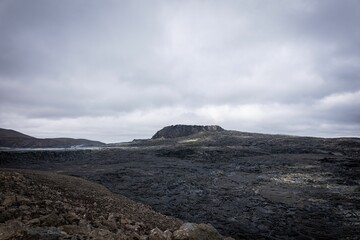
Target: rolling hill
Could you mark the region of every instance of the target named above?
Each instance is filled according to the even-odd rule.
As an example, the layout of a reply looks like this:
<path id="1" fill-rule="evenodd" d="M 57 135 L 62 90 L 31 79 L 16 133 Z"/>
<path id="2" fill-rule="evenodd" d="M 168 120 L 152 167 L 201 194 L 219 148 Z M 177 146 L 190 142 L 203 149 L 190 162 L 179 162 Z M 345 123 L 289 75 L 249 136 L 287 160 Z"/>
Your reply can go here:
<path id="1" fill-rule="evenodd" d="M 95 147 L 96 146 L 104 146 L 105 144 L 101 142 L 84 139 L 62 138 L 37 138 L 30 136 L 24 134 L 10 129 L 4 129 L 0 128 L 0 147 L 15 148 L 67 148 L 75 146 Z"/>

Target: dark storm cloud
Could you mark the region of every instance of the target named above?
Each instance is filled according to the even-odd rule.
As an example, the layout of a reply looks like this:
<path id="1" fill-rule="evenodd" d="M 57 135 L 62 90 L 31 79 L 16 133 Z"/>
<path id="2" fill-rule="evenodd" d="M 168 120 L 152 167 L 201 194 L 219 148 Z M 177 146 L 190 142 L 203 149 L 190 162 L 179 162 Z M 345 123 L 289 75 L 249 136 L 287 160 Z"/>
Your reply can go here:
<path id="1" fill-rule="evenodd" d="M 308 0 L 240 1 L 89 1 L 2 0 L 0 4 L 0 120 L 1 126 L 25 131 L 29 134 L 48 136 L 61 134 L 113 141 L 134 137 L 149 137 L 153 131 L 164 125 L 177 123 L 202 124 L 221 124 L 226 128 L 253 131 L 334 136 L 339 135 L 360 135 L 360 120 L 356 110 L 360 108 L 360 31 L 357 24 L 360 20 L 360 1 L 312 1 Z"/>

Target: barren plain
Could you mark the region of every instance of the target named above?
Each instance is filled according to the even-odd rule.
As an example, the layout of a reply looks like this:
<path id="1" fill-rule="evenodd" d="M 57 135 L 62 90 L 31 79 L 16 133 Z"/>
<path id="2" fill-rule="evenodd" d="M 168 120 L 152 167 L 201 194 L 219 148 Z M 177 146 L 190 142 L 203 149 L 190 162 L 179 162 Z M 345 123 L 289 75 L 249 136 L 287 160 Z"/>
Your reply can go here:
<path id="1" fill-rule="evenodd" d="M 336 138 L 332 139 L 259 134 L 233 131 L 201 131 L 187 136 L 139 140 L 127 143 L 109 145 L 102 148 L 82 150 L 5 150 L 0 152 L 0 168 L 14 168 L 42 170 L 79 177 L 99 183 L 116 193 L 123 195 L 131 199 L 148 205 L 163 214 L 176 217 L 184 221 L 200 223 L 211 223 L 221 234 L 238 239 L 360 239 L 360 138 Z"/>

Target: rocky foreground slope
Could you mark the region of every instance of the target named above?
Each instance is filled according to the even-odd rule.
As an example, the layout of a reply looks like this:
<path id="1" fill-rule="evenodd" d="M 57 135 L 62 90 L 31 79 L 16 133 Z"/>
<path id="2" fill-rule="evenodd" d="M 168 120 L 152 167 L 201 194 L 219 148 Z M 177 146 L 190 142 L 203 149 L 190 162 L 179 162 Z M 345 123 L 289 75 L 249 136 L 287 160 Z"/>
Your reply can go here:
<path id="1" fill-rule="evenodd" d="M 0 169 L 0 239 L 133 239 L 147 239 L 151 240 L 172 239 L 225 239 L 211 225 L 184 223 L 178 219 L 166 216 L 156 212 L 147 206 L 130 200 L 122 196 L 113 194 L 104 187 L 78 178 L 43 172 L 5 169 Z"/>

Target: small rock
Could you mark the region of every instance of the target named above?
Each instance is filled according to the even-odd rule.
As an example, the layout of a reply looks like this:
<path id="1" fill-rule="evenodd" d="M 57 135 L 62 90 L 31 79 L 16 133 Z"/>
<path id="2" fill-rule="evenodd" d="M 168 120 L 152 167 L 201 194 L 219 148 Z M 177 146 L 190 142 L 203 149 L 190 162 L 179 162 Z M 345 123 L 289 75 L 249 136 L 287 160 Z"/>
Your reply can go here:
<path id="1" fill-rule="evenodd" d="M 131 223 L 131 220 L 127 219 L 123 219 L 123 217 L 120 221 L 121 224 L 127 224 Z"/>
<path id="2" fill-rule="evenodd" d="M 30 207 L 26 205 L 21 205 L 19 208 L 19 210 L 23 211 L 23 212 L 29 209 L 30 209 Z"/>
<path id="3" fill-rule="evenodd" d="M 71 225 L 62 225 L 64 226 L 60 226 L 58 229 L 70 235 L 78 234 L 81 235 L 86 235 L 89 231 L 85 226 Z"/>
<path id="4" fill-rule="evenodd" d="M 3 206 L 8 207 L 14 205 L 16 202 L 16 197 L 12 195 L 7 195 L 2 203 Z"/>
<path id="5" fill-rule="evenodd" d="M 30 220 L 27 222 L 27 224 L 32 225 L 36 225 L 40 224 L 40 222 L 39 218 L 35 218 Z"/>
<path id="6" fill-rule="evenodd" d="M 184 231 L 182 232 L 178 232 L 177 235 L 182 236 L 186 236 L 185 232 L 187 233 L 188 237 L 189 240 L 223 240 L 224 238 L 225 237 L 221 236 L 213 226 L 209 224 L 200 224 L 190 223 L 186 223 L 182 225 L 178 231 Z M 175 238 L 175 234 L 177 231 L 173 234 Z"/>
<path id="7" fill-rule="evenodd" d="M 85 208 L 83 207 L 75 207 L 75 212 L 80 213 L 85 212 Z"/>
<path id="8" fill-rule="evenodd" d="M 115 217 L 114 213 L 109 213 L 107 220 L 110 221 L 115 219 Z"/>
<path id="9" fill-rule="evenodd" d="M 64 223 L 65 222 L 63 217 L 58 215 L 54 213 L 53 213 L 46 215 L 39 218 L 43 226 L 58 226 Z"/>
<path id="10" fill-rule="evenodd" d="M 128 238 L 125 234 L 121 229 L 118 229 L 115 235 L 115 239 L 120 239 L 120 240 L 124 239 L 128 239 Z"/>
<path id="11" fill-rule="evenodd" d="M 117 224 L 115 220 L 116 219 L 111 219 L 113 220 L 107 220 L 102 222 L 103 225 L 108 227 L 111 229 L 109 230 L 115 231 L 117 228 Z"/>
<path id="12" fill-rule="evenodd" d="M 187 240 L 189 239 L 189 235 L 187 231 L 183 230 L 176 230 L 173 234 L 173 239 L 176 240 Z"/>
<path id="13" fill-rule="evenodd" d="M 139 229 L 139 226 L 137 225 L 126 224 L 125 226 L 126 228 L 131 230 L 136 231 Z"/>
<path id="14" fill-rule="evenodd" d="M 167 240 L 171 240 L 172 239 L 172 235 L 173 235 L 171 231 L 170 230 L 166 230 L 165 232 L 164 230 L 164 235 L 166 239 Z"/>
<path id="15" fill-rule="evenodd" d="M 79 227 L 85 229 L 86 229 L 89 233 L 91 229 L 91 225 L 85 220 L 81 219 L 78 224 Z"/>
<path id="16" fill-rule="evenodd" d="M 52 205 L 53 203 L 53 201 L 51 200 L 46 200 L 44 201 L 45 205 Z"/>
<path id="17" fill-rule="evenodd" d="M 16 200 L 18 204 L 23 205 L 29 205 L 31 204 L 31 200 L 23 196 L 16 196 Z"/>
<path id="18" fill-rule="evenodd" d="M 142 240 L 141 237 L 141 235 L 137 234 L 139 233 L 134 232 L 130 234 L 124 239 L 137 240 Z"/>
<path id="19" fill-rule="evenodd" d="M 89 237 L 90 238 L 102 240 L 109 239 L 113 239 L 114 235 L 115 234 L 113 234 L 108 230 L 104 229 L 100 229 L 96 228 L 98 229 L 94 229 L 90 232 Z"/>
<path id="20" fill-rule="evenodd" d="M 163 231 L 158 228 L 155 228 L 151 230 L 149 236 L 149 240 L 166 240 L 166 236 L 165 236 Z"/>
<path id="21" fill-rule="evenodd" d="M 70 223 L 78 223 L 80 221 L 80 217 L 76 214 L 74 212 L 70 211 L 71 212 L 66 212 L 68 213 L 64 214 L 64 218 Z"/>

